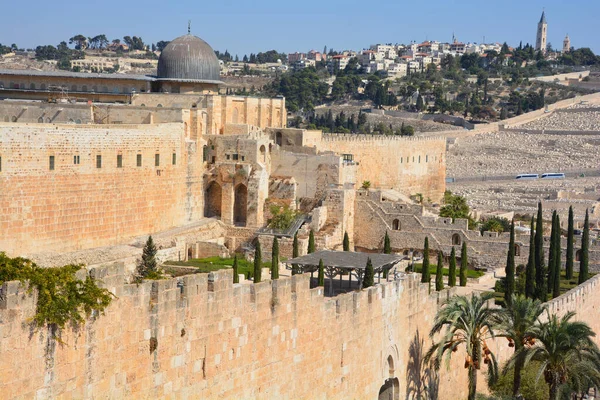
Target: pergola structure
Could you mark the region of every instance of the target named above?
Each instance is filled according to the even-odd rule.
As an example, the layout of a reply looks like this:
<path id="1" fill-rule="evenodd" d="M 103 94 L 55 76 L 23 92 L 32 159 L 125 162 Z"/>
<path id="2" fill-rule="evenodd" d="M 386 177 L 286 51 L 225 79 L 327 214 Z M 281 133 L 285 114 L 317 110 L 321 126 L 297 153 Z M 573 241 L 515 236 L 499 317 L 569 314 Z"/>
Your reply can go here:
<path id="1" fill-rule="evenodd" d="M 386 270 L 390 270 L 399 262 L 406 257 L 402 255 L 373 253 L 351 252 L 323 250 L 285 261 L 286 268 L 290 270 L 294 270 L 298 273 L 303 273 L 310 272 L 311 274 L 318 270 L 320 261 L 323 261 L 325 277 L 329 278 L 329 296 L 333 296 L 333 280 L 336 276 L 349 275 L 350 285 L 353 275 L 357 278 L 359 284 L 359 288 L 362 288 L 362 283 L 368 259 L 370 258 L 374 271 L 378 276 L 380 281 L 381 273 Z"/>

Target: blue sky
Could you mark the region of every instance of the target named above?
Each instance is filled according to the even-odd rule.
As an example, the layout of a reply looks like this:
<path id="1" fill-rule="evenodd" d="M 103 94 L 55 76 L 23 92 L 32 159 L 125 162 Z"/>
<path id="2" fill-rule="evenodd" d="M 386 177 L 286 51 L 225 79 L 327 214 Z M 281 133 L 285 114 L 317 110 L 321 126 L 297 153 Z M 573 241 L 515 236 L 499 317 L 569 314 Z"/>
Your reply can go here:
<path id="1" fill-rule="evenodd" d="M 210 2 L 185 0 L 169 0 L 80 2 L 30 0 L 26 2 L 7 0 L 3 6 L 3 17 L 0 26 L 0 42 L 5 45 L 15 43 L 22 47 L 31 47 L 41 44 L 56 44 L 79 33 L 89 36 L 105 33 L 109 39 L 138 35 L 147 43 L 172 39 L 187 32 L 187 20 L 192 19 L 192 33 L 203 38 L 215 49 L 241 55 L 272 49 L 284 52 L 322 50 L 325 45 L 336 50 L 347 49 L 359 50 L 375 43 L 407 43 L 411 41 L 435 40 L 450 41 L 453 31 L 460 41 L 481 42 L 485 36 L 487 42 L 506 42 L 516 46 L 522 39 L 523 43 L 535 43 L 536 26 L 544 7 L 549 25 L 549 41 L 555 47 L 562 47 L 562 41 L 568 32 L 574 47 L 590 47 L 596 54 L 600 53 L 600 37 L 597 18 L 600 13 L 600 0 L 572 0 L 567 4 L 565 0 L 510 0 L 491 2 L 483 0 L 376 1 L 354 0 L 304 0 L 300 3 L 281 0 L 215 0 Z"/>

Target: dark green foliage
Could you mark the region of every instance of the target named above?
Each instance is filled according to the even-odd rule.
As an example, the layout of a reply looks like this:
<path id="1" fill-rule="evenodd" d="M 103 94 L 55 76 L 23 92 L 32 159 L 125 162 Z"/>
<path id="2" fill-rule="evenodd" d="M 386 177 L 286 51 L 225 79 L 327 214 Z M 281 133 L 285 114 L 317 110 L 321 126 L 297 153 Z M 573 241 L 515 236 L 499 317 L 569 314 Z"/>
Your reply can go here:
<path id="1" fill-rule="evenodd" d="M 254 283 L 258 283 L 261 282 L 262 264 L 262 258 L 260 242 L 257 239 L 256 244 L 254 260 Z"/>
<path id="2" fill-rule="evenodd" d="M 556 233 L 557 235 L 556 226 L 556 222 L 557 214 L 555 209 L 552 218 L 552 228 L 551 233 L 549 253 L 548 266 L 548 285 L 547 289 L 550 294 L 553 290 L 554 286 L 555 274 L 556 270 L 555 265 L 556 260 L 555 259 L 556 248 L 555 250 L 556 242 Z"/>
<path id="3" fill-rule="evenodd" d="M 570 280 L 573 278 L 574 264 L 574 222 L 573 209 L 571 205 L 569 209 L 568 224 L 567 240 L 566 259 L 566 278 Z"/>
<path id="4" fill-rule="evenodd" d="M 267 89 L 267 93 L 271 95 L 283 95 L 286 99 L 286 105 L 289 111 L 294 112 L 301 110 L 308 111 L 321 104 L 325 101 L 328 90 L 328 85 L 322 81 L 314 68 L 310 67 L 297 71 L 292 71 L 283 74 L 274 80 Z"/>
<path id="5" fill-rule="evenodd" d="M 554 231 L 555 229 L 556 231 L 554 249 L 554 264 L 553 266 L 554 270 L 553 277 L 552 294 L 553 298 L 560 296 L 560 289 L 561 267 L 561 237 L 560 218 L 557 214 Z"/>
<path id="6" fill-rule="evenodd" d="M 586 214 L 585 219 L 582 240 L 581 252 L 580 261 L 579 284 L 585 282 L 589 277 L 589 271 L 588 267 L 589 253 L 589 217 L 588 210 L 586 210 Z"/>
<path id="7" fill-rule="evenodd" d="M 279 278 L 279 247 L 277 237 L 274 237 L 272 247 L 271 273 L 271 279 L 274 280 Z"/>
<path id="8" fill-rule="evenodd" d="M 321 259 L 319 260 L 318 273 L 318 286 L 324 287 L 324 267 L 323 260 Z"/>
<path id="9" fill-rule="evenodd" d="M 159 268 L 155 256 L 156 258 L 157 249 L 153 241 L 152 236 L 149 236 L 143 250 L 143 253 L 141 258 L 138 262 L 136 273 L 136 281 L 140 282 L 145 279 L 157 280 L 163 278 L 162 273 Z"/>
<path id="10" fill-rule="evenodd" d="M 315 252 L 315 242 L 314 233 L 312 229 L 311 229 L 309 234 L 309 238 L 308 245 L 307 253 L 310 254 Z"/>
<path id="11" fill-rule="evenodd" d="M 366 288 L 370 287 L 374 285 L 374 271 L 371 260 L 369 257 L 368 259 L 365 270 L 362 284 L 362 288 Z"/>
<path id="12" fill-rule="evenodd" d="M 292 258 L 296 258 L 299 256 L 299 252 L 298 235 L 297 230 L 296 233 L 294 235 L 293 243 Z M 292 265 L 292 275 L 298 274 L 297 273 L 297 269 L 296 265 Z"/>
<path id="13" fill-rule="evenodd" d="M 515 242 L 514 223 L 514 219 L 511 224 L 510 230 L 510 234 L 509 247 L 507 257 L 507 262 L 505 270 L 506 275 L 505 284 L 505 304 L 510 307 L 512 303 L 512 297 L 514 293 L 515 289 Z"/>
<path id="14" fill-rule="evenodd" d="M 527 298 L 535 298 L 535 236 L 534 223 L 534 219 L 532 216 L 531 222 L 530 237 L 530 241 L 529 256 L 525 274 L 525 294 Z"/>
<path id="15" fill-rule="evenodd" d="M 237 254 L 234 255 L 233 268 L 233 283 L 239 283 L 239 278 L 238 263 Z"/>
<path id="16" fill-rule="evenodd" d="M 463 241 L 461 252 L 461 264 L 460 268 L 459 275 L 460 286 L 464 286 L 463 287 L 467 285 L 467 271 L 468 267 L 467 250 L 467 246 L 465 241 Z"/>
<path id="17" fill-rule="evenodd" d="M 383 249 L 384 254 L 391 254 L 392 250 L 391 249 L 391 245 L 389 236 L 387 230 L 384 239 L 384 251 Z"/>
<path id="18" fill-rule="evenodd" d="M 443 255 L 441 251 L 438 251 L 438 256 L 436 274 L 436 281 L 435 279 L 436 287 L 436 291 L 440 291 L 444 289 L 443 274 L 442 269 L 443 271 Z"/>
<path id="19" fill-rule="evenodd" d="M 343 251 L 350 251 L 350 246 L 348 233 L 346 232 L 344 233 L 343 242 Z"/>
<path id="20" fill-rule="evenodd" d="M 480 227 L 480 231 L 483 232 L 489 231 L 494 232 L 506 232 L 510 231 L 511 227 L 510 221 L 505 218 L 499 217 L 492 217 L 485 220 Z"/>
<path id="21" fill-rule="evenodd" d="M 546 270 L 544 261 L 543 238 L 543 222 L 542 205 L 540 201 L 538 204 L 538 210 L 536 223 L 535 246 L 535 272 L 536 276 L 535 293 L 535 298 L 536 298 L 543 302 L 547 301 L 547 291 Z"/>
<path id="22" fill-rule="evenodd" d="M 455 249 L 456 248 L 452 247 L 449 264 L 449 271 L 448 284 L 451 288 L 452 287 L 456 286 L 456 254 Z"/>
<path id="23" fill-rule="evenodd" d="M 421 282 L 424 283 L 429 283 L 430 281 L 429 259 L 429 244 L 428 237 L 425 237 L 424 246 L 423 260 L 422 277 Z"/>
<path id="24" fill-rule="evenodd" d="M 37 301 L 35 314 L 31 320 L 32 326 L 36 329 L 48 327 L 54 335 L 58 329 L 63 329 L 68 323 L 75 327 L 85 323 L 85 319 L 89 317 L 94 311 L 102 313 L 111 302 L 113 295 L 106 289 L 99 287 L 94 278 L 87 274 L 84 280 L 76 278 L 76 272 L 82 269 L 84 265 L 68 265 L 56 268 L 41 268 L 31 261 L 23 258 L 10 258 L 0 251 L 0 285 L 8 281 L 18 281 L 29 284 L 29 291 L 37 290 Z"/>

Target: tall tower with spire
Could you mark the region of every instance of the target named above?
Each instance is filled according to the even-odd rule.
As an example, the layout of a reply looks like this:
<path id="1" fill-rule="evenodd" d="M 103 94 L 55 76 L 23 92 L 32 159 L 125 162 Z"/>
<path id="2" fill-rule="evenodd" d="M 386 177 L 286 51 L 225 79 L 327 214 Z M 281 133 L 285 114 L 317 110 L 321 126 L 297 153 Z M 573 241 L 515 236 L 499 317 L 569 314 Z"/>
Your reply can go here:
<path id="1" fill-rule="evenodd" d="M 545 53 L 547 48 L 547 23 L 545 15 L 545 11 L 543 11 L 541 18 L 538 24 L 537 33 L 536 44 L 535 51 L 542 51 L 542 53 Z"/>
<path id="2" fill-rule="evenodd" d="M 563 42 L 563 48 L 562 53 L 564 54 L 570 52 L 571 46 L 571 42 L 568 33 Z"/>

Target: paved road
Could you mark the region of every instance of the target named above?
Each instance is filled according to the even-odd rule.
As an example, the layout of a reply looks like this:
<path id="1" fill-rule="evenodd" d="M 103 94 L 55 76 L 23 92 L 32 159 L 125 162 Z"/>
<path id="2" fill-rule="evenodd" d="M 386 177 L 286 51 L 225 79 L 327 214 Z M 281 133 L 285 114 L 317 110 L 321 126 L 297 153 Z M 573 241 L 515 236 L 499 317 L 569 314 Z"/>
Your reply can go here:
<path id="1" fill-rule="evenodd" d="M 493 176 L 482 176 L 460 177 L 455 178 L 449 177 L 446 179 L 455 179 L 452 181 L 447 181 L 447 184 L 467 182 L 495 181 L 515 181 L 515 175 L 497 175 Z M 564 171 L 566 178 L 576 178 L 581 176 L 582 174 L 586 177 L 596 177 L 600 176 L 600 170 L 581 170 L 577 171 Z M 527 180 L 522 181 L 527 183 Z M 539 175 L 541 176 L 541 172 Z"/>

